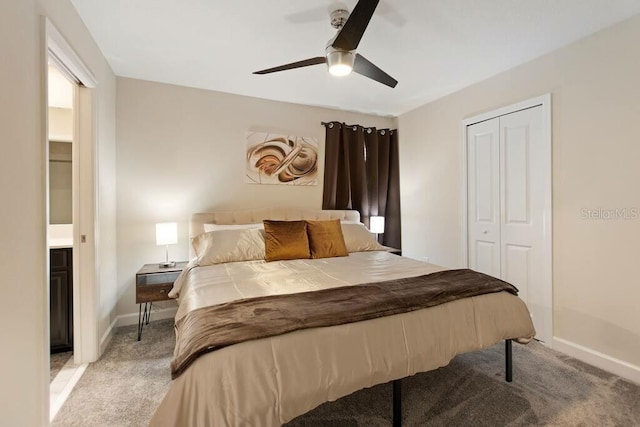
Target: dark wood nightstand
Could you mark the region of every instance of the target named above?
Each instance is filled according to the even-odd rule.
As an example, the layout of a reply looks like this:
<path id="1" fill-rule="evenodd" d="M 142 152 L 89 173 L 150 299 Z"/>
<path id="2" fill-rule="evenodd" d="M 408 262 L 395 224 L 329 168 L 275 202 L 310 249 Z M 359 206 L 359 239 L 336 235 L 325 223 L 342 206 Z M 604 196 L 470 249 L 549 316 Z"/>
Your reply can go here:
<path id="1" fill-rule="evenodd" d="M 388 252 L 392 254 L 399 255 L 397 256 L 402 256 L 402 251 L 401 249 L 393 248 L 389 247 Z"/>
<path id="2" fill-rule="evenodd" d="M 188 262 L 177 262 L 175 267 L 161 268 L 158 263 L 150 264 L 145 264 L 136 274 L 136 303 L 139 304 L 139 316 L 137 340 L 140 341 L 144 324 L 148 324 L 150 319 L 150 315 L 153 302 L 170 300 L 168 294 L 172 288 L 174 282 L 182 271 L 186 266 Z M 144 313 L 142 309 L 142 303 L 144 303 Z"/>

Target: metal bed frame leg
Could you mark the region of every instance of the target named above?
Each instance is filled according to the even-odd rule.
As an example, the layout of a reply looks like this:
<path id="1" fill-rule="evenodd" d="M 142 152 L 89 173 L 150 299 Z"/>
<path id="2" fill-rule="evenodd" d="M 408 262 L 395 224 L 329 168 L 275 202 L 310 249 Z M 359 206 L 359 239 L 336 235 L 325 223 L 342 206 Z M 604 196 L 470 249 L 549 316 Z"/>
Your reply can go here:
<path id="1" fill-rule="evenodd" d="M 393 380 L 393 427 L 402 427 L 402 408 L 401 385 L 401 379 Z"/>
<path id="2" fill-rule="evenodd" d="M 402 427 L 402 402 L 401 379 L 392 381 L 393 393 L 393 427 Z M 505 342 L 505 378 L 506 382 L 512 382 L 512 340 L 508 339 Z"/>
<path id="3" fill-rule="evenodd" d="M 505 378 L 506 382 L 512 382 L 512 340 L 508 339 L 505 342 Z"/>

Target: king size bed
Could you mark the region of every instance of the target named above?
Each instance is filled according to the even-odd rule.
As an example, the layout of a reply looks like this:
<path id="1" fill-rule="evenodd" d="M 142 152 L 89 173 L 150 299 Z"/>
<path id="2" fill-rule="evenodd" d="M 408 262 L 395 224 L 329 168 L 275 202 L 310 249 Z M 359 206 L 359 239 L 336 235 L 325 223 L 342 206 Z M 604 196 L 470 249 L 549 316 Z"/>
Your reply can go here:
<path id="1" fill-rule="evenodd" d="M 504 339 L 510 349 L 511 339 L 525 344 L 536 335 L 527 308 L 511 285 L 468 270 L 451 270 L 395 255 L 377 243 L 360 223 L 357 211 L 322 211 L 278 209 L 194 214 L 190 224 L 194 259 L 176 282 L 171 294 L 180 302 L 176 318 L 176 349 L 172 363 L 173 383 L 151 420 L 151 426 L 264 426 L 281 425 L 327 401 L 333 401 L 361 389 L 445 366 L 457 354 L 484 349 Z M 338 224 L 348 255 L 265 261 L 264 235 L 269 240 L 269 223 L 262 224 L 263 220 L 296 221 L 313 225 Z M 454 299 L 448 292 L 463 281 L 471 283 L 472 292 L 466 286 Z M 417 294 L 432 281 L 436 290 L 427 295 Z M 310 235 L 311 257 L 314 242 Z M 479 284 L 487 290 L 478 293 Z"/>

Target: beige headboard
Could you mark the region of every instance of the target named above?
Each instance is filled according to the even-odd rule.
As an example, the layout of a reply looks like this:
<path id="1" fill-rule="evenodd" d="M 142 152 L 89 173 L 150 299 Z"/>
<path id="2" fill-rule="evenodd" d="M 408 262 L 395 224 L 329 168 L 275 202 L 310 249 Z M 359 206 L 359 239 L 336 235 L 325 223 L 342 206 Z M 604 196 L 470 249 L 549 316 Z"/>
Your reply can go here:
<path id="1" fill-rule="evenodd" d="M 352 221 L 360 221 L 360 215 L 358 211 L 352 210 L 308 210 L 289 208 L 276 208 L 272 209 L 263 209 L 209 212 L 205 213 L 196 213 L 192 214 L 189 226 L 189 237 L 191 238 L 204 232 L 204 224 L 242 224 L 261 223 L 264 219 L 277 220 L 323 220 L 336 219 Z M 192 248 L 190 244 L 190 258 L 194 256 Z"/>

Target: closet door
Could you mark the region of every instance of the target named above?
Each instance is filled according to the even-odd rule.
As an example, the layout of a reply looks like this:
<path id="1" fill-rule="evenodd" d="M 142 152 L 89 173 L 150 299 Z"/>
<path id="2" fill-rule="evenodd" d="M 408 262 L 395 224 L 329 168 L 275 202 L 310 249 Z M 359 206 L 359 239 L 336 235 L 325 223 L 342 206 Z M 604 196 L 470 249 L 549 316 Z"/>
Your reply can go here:
<path id="1" fill-rule="evenodd" d="M 468 126 L 467 131 L 467 138 L 468 216 L 468 244 L 469 268 L 500 278 L 501 272 L 500 225 L 500 143 L 499 139 L 500 133 L 499 119 L 496 118 Z"/>
<path id="2" fill-rule="evenodd" d="M 550 244 L 544 238 L 550 234 L 545 228 L 551 225 L 544 220 L 550 211 L 548 189 L 550 185 L 551 163 L 550 144 L 544 139 L 542 106 L 536 106 L 467 126 L 467 162 L 468 250 L 469 268 L 497 277 L 515 285 L 530 311 L 538 334 L 537 338 L 543 340 L 551 338 L 550 325 L 545 325 L 545 310 L 550 310 Z"/>
<path id="3" fill-rule="evenodd" d="M 536 329 L 540 332 L 544 330 L 543 319 L 545 268 L 544 221 L 547 175 L 551 173 L 548 167 L 550 157 L 542 135 L 542 107 L 538 106 L 506 115 L 500 117 L 500 198 L 501 234 L 501 271 L 500 278 L 515 285 L 519 290 L 519 296 L 525 301 L 532 315 Z"/>

